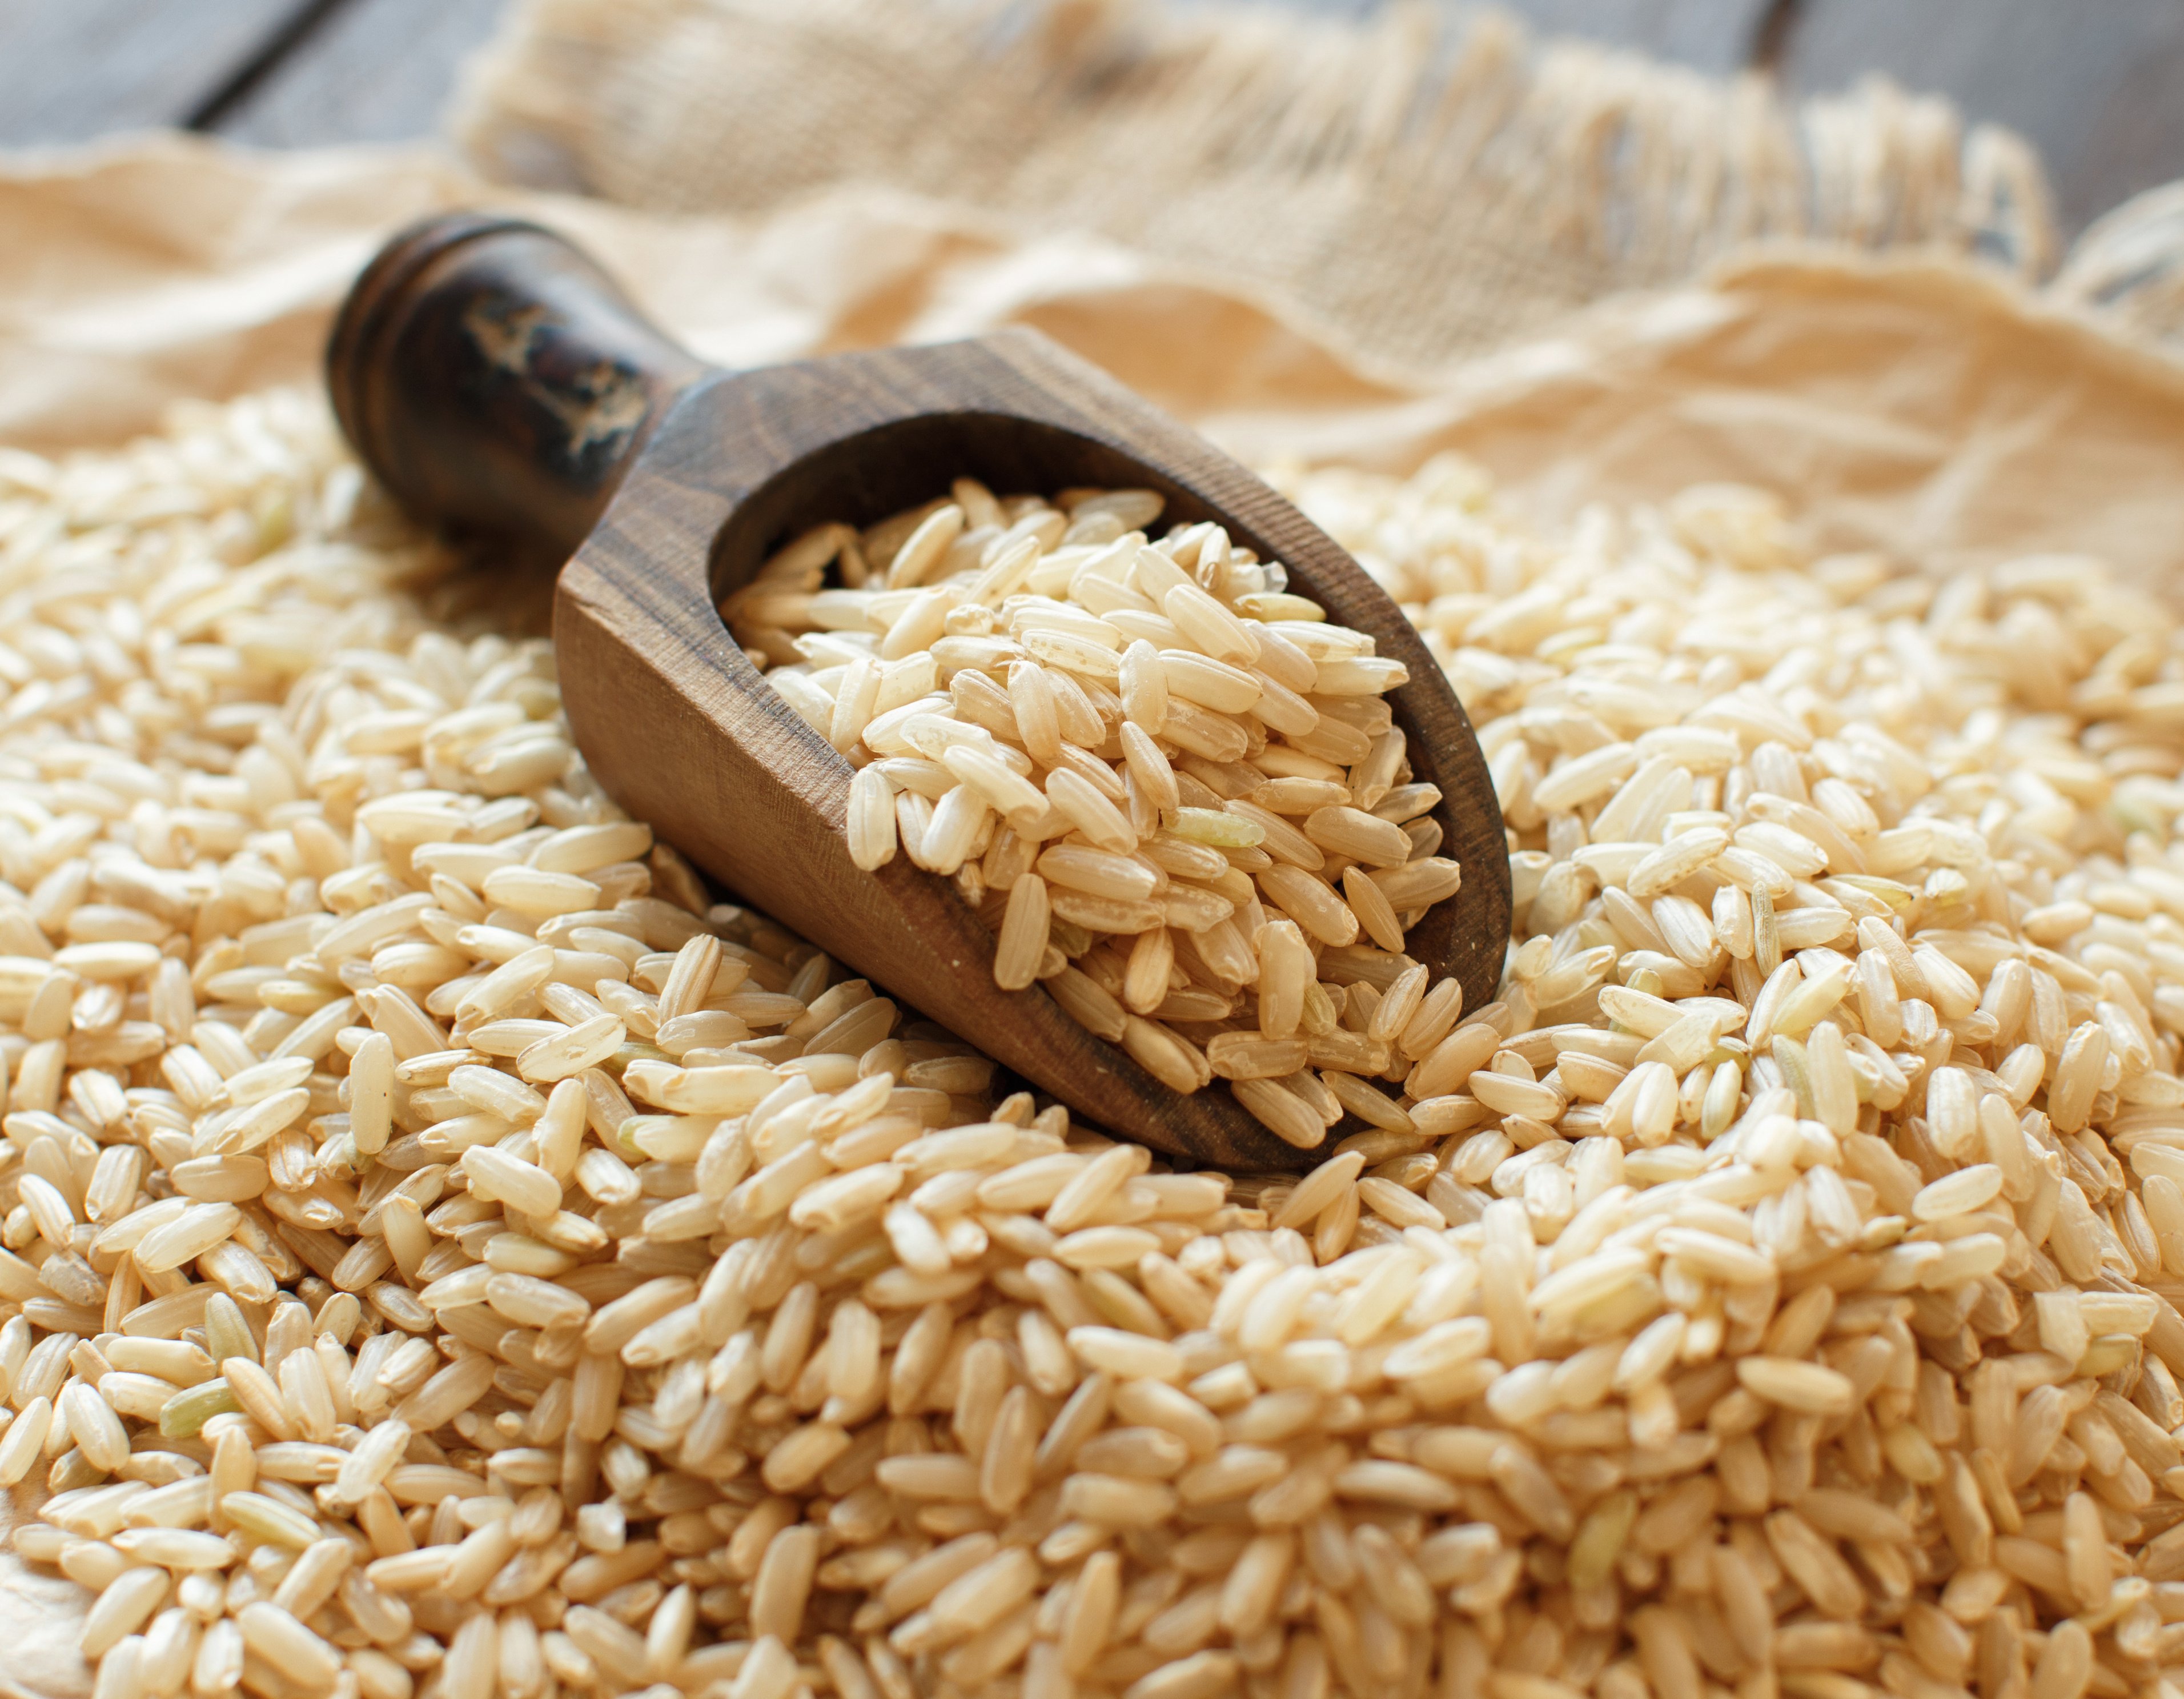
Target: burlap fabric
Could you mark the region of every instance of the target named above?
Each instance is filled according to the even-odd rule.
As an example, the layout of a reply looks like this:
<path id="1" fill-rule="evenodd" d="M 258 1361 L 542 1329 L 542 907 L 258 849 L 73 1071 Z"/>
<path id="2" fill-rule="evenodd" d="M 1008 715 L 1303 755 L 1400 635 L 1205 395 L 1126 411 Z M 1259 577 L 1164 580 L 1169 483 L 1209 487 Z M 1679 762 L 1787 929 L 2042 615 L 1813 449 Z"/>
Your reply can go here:
<path id="1" fill-rule="evenodd" d="M 1753 238 L 1811 238 L 1869 250 L 1939 248 L 2037 278 L 2055 260 L 2042 176 L 2031 149 L 2014 134 L 1964 124 L 1949 104 L 1872 81 L 1838 98 L 1786 103 L 1757 77 L 1720 80 L 1578 42 L 1539 42 L 1502 13 L 1398 3 L 1361 21 L 1279 6 L 1138 4 L 1129 0 L 518 0 L 450 119 L 473 165 L 499 181 L 582 192 L 655 211 L 760 214 L 840 182 L 883 184 L 994 216 L 1018 234 L 1092 230 L 1213 280 L 1275 290 L 1357 360 L 1412 377 L 1527 332 L 1614 291 L 1679 282 Z"/>
<path id="2" fill-rule="evenodd" d="M 2048 287 L 2048 294 L 2059 301 L 2100 311 L 2112 325 L 2141 339 L 2166 342 L 2172 349 L 2184 347 L 2184 181 L 2144 192 L 2096 223 L 2073 246 L 2065 265 Z"/>

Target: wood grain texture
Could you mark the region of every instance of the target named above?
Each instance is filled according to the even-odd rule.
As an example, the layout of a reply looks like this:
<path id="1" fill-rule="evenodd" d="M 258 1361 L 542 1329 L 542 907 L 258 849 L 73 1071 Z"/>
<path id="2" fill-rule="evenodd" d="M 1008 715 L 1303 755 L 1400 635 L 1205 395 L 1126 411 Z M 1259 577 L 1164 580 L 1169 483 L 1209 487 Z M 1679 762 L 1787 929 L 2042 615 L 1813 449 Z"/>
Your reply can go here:
<path id="1" fill-rule="evenodd" d="M 1500 8 L 1521 19 L 1540 35 L 1568 35 L 1653 55 L 1718 74 L 1745 69 L 1770 0 L 1494 0 Z M 1399 0 L 1285 0 L 1300 10 L 1362 19 L 1384 10 Z M 1233 0 L 1166 0 L 1176 10 L 1211 10 Z"/>
<path id="2" fill-rule="evenodd" d="M 2184 176 L 2184 3 L 2170 0 L 1800 0 L 1782 39 L 1779 70 L 1788 89 L 1800 95 L 1841 87 L 1869 70 L 1881 70 L 1907 88 L 1947 95 L 1973 121 L 1997 121 L 2019 130 L 2041 149 L 2054 187 L 2059 224 L 2066 238 L 2131 194 Z"/>
<path id="3" fill-rule="evenodd" d="M 222 136 L 259 145 L 287 147 L 409 140 L 434 134 L 466 57 L 488 41 L 503 9 L 502 0 L 348 0 L 333 14 L 304 37 L 268 76 L 213 126 Z"/>
<path id="4" fill-rule="evenodd" d="M 1568 35 L 1644 53 L 1719 75 L 1746 69 L 1769 9 L 1769 0 L 1501 0 L 1541 34 Z"/>
<path id="5" fill-rule="evenodd" d="M 303 0 L 0 0 L 0 146 L 49 145 L 87 140 L 109 132 L 185 125 L 287 22 Z"/>
<path id="6" fill-rule="evenodd" d="M 786 537 L 826 518 L 870 523 L 969 473 L 1006 490 L 1140 484 L 1163 494 L 1171 521 L 1219 517 L 1238 543 L 1288 564 L 1294 586 L 1409 666 L 1411 681 L 1390 698 L 1419 778 L 1440 785 L 1445 849 L 1463 865 L 1464 887 L 1412 931 L 1412 953 L 1462 982 L 1468 1007 L 1490 998 L 1500 974 L 1511 906 L 1500 811 L 1468 722 L 1412 627 L 1346 554 L 1265 484 L 1100 372 L 1028 331 L 964 343 L 844 356 L 739 374 L 708 373 L 629 432 L 631 468 L 560 579 L 554 627 L 566 712 L 592 770 L 622 804 L 737 893 L 1098 1123 L 1177 1154 L 1247 1171 L 1300 1166 L 1316 1159 L 1274 1138 L 1219 1087 L 1180 1097 L 1066 1016 L 1041 988 L 1007 993 L 992 981 L 992 940 L 951 886 L 901 858 L 871 874 L 850 862 L 843 830 L 851 768 L 765 682 L 722 626 L 715 605 Z M 625 301 L 578 299 L 569 267 L 538 266 L 543 232 L 460 220 L 400 238 L 351 296 L 329 353 L 336 405 L 365 457 L 421 516 L 512 522 L 540 514 L 539 542 L 565 539 L 596 478 L 564 472 L 566 377 L 643 371 L 646 357 Z M 449 424 L 415 455 L 396 451 L 436 398 L 500 446 L 482 456 Z M 524 348 L 510 359 L 505 299 L 534 265 L 545 273 Z M 550 472 L 527 503 L 505 478 L 508 465 L 542 449 Z M 484 502 L 465 501 L 463 467 L 500 485 Z M 526 360 L 542 350 L 550 367 L 534 382 Z"/>
<path id="7" fill-rule="evenodd" d="M 644 319 L 604 272 L 566 242 L 539 229 L 486 215 L 456 214 L 428 219 L 390 239 L 354 285 L 327 344 L 326 375 L 330 400 L 344 430 L 385 483 L 411 511 L 434 522 L 521 539 L 558 563 L 574 551 L 599 517 L 638 439 L 670 398 L 705 369 Z"/>

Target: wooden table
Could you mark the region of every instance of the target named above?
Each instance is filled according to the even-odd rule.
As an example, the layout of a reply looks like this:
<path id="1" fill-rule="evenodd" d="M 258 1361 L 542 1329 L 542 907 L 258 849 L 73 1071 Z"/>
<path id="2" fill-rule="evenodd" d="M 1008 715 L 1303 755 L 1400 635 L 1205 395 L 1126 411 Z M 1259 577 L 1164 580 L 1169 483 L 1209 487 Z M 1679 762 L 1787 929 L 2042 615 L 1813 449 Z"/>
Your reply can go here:
<path id="1" fill-rule="evenodd" d="M 1970 118 L 2011 125 L 2041 147 L 2053 179 L 2061 226 L 2071 233 L 2131 193 L 2184 175 L 2184 0 L 1504 0 L 1542 29 L 1587 35 L 1715 71 L 1767 68 L 1797 94 L 1838 89 L 1870 70 L 1953 98 Z M 273 147 L 409 139 L 431 134 L 465 55 L 491 35 L 502 0 L 0 0 L 0 146 L 75 142 L 115 131 L 173 125 Z M 1358 13 L 1382 0 L 1293 0 Z"/>

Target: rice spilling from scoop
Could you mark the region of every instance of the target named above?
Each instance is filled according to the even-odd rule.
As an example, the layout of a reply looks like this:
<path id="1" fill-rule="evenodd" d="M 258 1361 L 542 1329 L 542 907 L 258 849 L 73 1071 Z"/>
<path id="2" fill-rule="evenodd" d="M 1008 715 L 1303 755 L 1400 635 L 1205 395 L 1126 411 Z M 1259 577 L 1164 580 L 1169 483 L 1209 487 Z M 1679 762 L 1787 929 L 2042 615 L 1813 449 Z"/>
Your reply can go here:
<path id="1" fill-rule="evenodd" d="M 2036 558 L 1928 580 L 1869 557 L 1805 558 L 1782 510 L 1754 491 L 1708 489 L 1546 539 L 1500 514 L 1475 472 L 1440 461 L 1407 481 L 1328 470 L 1284 482 L 1411 611 L 1481 728 L 1513 841 L 1519 918 L 1500 997 L 1435 1031 L 1381 1023 L 1394 985 L 1307 980 L 1342 1031 L 1404 1053 L 1388 1116 L 1301 1177 L 1183 1173 L 994 1083 L 991 1065 L 755 914 L 723 904 L 605 799 L 569 746 L 545 646 L 449 624 L 448 563 L 376 507 L 313 400 L 278 394 L 183 415 L 164 437 L 58 463 L 0 455 L 0 1479 L 46 1492 L 11 1544 L 90 1589 L 82 1640 L 101 1694 L 855 1696 L 1477 1695 L 1510 1699 L 2167 1697 L 2184 1663 L 2184 1087 L 2176 1069 L 2184 1009 L 2184 663 L 2170 615 L 2085 561 Z"/>

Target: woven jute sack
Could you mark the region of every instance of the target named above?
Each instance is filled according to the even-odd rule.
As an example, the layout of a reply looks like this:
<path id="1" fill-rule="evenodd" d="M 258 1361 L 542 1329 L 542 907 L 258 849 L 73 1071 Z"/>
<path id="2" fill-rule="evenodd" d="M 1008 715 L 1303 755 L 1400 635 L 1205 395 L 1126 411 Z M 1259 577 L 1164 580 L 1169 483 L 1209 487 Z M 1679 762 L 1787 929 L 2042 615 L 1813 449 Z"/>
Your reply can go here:
<path id="1" fill-rule="evenodd" d="M 1289 6 L 1163 6 L 1088 0 L 521 0 L 471 77 L 450 123 L 474 165 L 500 181 L 578 191 L 655 211 L 761 213 L 842 182 L 882 184 L 974 210 L 1023 235 L 1092 230 L 1213 280 L 1273 288 L 1356 361 L 1413 374 L 1518 336 L 1613 291 L 1673 283 L 1753 238 L 1801 237 L 1873 252 L 1918 249 L 1975 255 L 2024 277 L 2042 276 L 2054 257 L 2042 176 L 2030 148 L 2006 131 L 1965 126 L 1948 104 L 1870 81 L 1840 97 L 1789 103 L 1758 77 L 1716 78 L 1575 41 L 1537 42 L 1505 14 L 1408 0 L 1358 20 Z"/>

